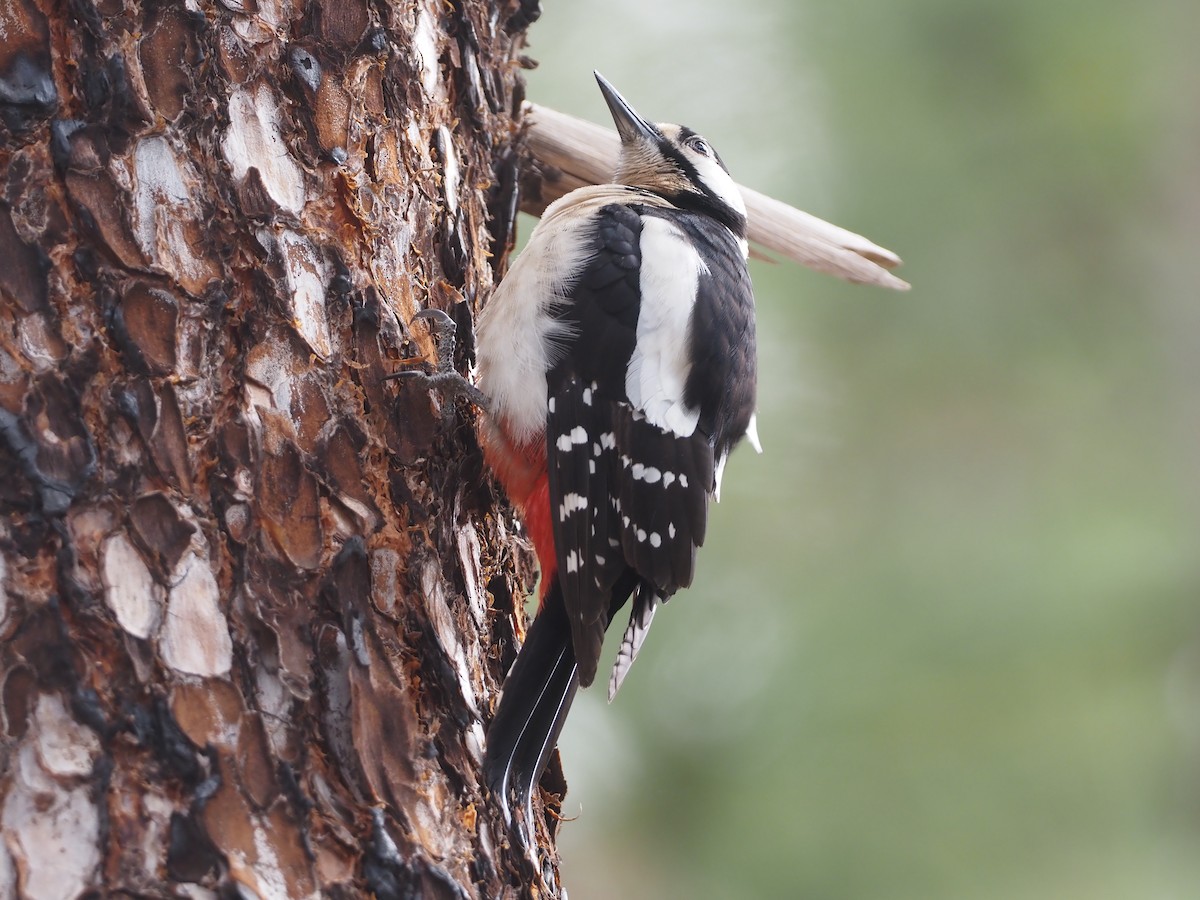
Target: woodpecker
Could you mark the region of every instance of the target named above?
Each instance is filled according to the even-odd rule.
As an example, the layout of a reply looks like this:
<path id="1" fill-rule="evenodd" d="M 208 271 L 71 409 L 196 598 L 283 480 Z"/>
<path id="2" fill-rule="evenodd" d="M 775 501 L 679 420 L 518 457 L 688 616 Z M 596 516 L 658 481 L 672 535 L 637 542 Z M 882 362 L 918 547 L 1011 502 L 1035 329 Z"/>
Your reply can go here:
<path id="1" fill-rule="evenodd" d="M 578 688 L 594 682 L 605 631 L 616 613 L 632 598 L 630 616 L 609 681 L 610 701 L 639 652 L 658 606 L 693 581 L 697 548 L 704 543 L 709 498 L 718 496 L 727 455 L 745 437 L 761 453 L 755 427 L 756 363 L 754 299 L 747 265 L 746 210 L 739 190 L 713 146 L 689 127 L 648 122 L 598 73 L 594 73 L 622 140 L 614 183 L 581 187 L 551 204 L 481 315 L 477 331 L 478 384 L 489 400 L 480 431 L 484 457 L 516 507 L 536 551 L 541 573 L 538 610 L 502 690 L 501 701 L 486 736 L 485 778 L 508 819 L 511 799 L 527 809 Z"/>

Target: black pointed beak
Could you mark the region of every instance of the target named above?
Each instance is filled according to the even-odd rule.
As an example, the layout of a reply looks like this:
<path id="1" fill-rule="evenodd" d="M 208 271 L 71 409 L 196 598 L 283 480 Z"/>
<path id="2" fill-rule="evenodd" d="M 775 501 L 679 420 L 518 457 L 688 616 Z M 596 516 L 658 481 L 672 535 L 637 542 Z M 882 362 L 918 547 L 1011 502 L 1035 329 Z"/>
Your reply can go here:
<path id="1" fill-rule="evenodd" d="M 599 72 L 593 72 L 609 108 L 623 144 L 629 144 L 640 140 L 655 141 L 659 135 L 657 128 L 639 115 L 610 82 L 608 82 Z"/>

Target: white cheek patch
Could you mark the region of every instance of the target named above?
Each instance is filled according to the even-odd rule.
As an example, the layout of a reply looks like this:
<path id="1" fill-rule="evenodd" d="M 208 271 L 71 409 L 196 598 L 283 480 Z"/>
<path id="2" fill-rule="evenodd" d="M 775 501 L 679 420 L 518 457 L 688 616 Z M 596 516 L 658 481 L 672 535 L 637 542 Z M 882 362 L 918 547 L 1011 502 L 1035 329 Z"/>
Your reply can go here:
<path id="1" fill-rule="evenodd" d="M 695 168 L 699 178 L 706 188 L 732 209 L 744 216 L 746 215 L 745 203 L 740 189 L 731 176 L 714 159 L 693 153 L 689 155 L 689 160 Z"/>
<path id="2" fill-rule="evenodd" d="M 663 219 L 647 216 L 644 220 L 640 242 L 641 254 L 640 283 L 641 300 L 637 326 L 636 345 L 626 372 L 626 392 L 631 404 L 656 426 L 682 436 L 690 436 L 695 430 L 701 412 L 684 404 L 684 390 L 691 367 L 688 338 L 701 273 L 707 271 L 705 264 L 692 245 L 676 227 Z"/>

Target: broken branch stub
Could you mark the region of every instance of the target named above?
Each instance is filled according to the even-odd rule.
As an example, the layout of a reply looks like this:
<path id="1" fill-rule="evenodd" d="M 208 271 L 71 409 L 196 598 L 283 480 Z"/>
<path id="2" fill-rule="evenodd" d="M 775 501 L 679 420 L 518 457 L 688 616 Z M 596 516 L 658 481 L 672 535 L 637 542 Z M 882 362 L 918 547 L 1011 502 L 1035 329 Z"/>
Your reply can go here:
<path id="1" fill-rule="evenodd" d="M 906 291 L 910 285 L 887 270 L 901 264 L 900 256 L 857 234 L 742 185 L 748 216 L 748 237 L 751 242 L 821 272 L 853 282 Z M 608 182 L 617 165 L 619 138 L 614 130 L 529 102 L 524 104 L 527 149 L 541 169 L 540 190 L 522 192 L 521 209 L 525 212 L 539 216 L 550 203 L 577 187 Z"/>

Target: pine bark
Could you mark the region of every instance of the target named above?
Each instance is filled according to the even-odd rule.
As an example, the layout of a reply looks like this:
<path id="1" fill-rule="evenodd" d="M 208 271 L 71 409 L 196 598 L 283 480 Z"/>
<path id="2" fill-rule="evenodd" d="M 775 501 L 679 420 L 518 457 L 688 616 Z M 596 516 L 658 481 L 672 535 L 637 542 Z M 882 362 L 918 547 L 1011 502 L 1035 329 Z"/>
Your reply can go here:
<path id="1" fill-rule="evenodd" d="M 8 0 L 0 10 L 0 594 L 0 897 L 161 896 L 501 897 L 557 895 L 551 794 L 534 855 L 515 847 L 480 785 L 482 734 L 521 623 L 531 561 L 482 465 L 469 409 L 388 374 L 434 348 L 413 312 L 438 306 L 468 328 L 503 270 L 516 206 L 523 31 L 537 12 L 530 0 L 381 2 L 256 0 L 168 4 L 115 0 Z M 470 365 L 470 343 L 459 345 L 458 368 Z"/>

